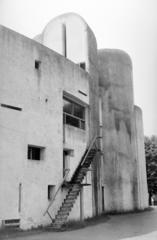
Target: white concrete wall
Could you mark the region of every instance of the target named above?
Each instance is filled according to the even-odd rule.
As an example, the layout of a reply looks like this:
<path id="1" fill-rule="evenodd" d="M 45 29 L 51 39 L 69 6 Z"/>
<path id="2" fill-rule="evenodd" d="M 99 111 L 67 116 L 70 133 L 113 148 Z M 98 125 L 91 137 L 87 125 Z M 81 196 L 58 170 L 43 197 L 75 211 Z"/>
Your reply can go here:
<path id="1" fill-rule="evenodd" d="M 0 87 L 0 103 L 11 105 L 22 108 L 22 111 L 18 111 L 0 107 L 0 130 L 1 134 L 0 143 L 0 156 L 1 160 L 0 167 L 0 180 L 1 178 L 0 188 L 1 192 L 0 197 L 0 213 L 1 219 L 6 219 L 21 218 L 21 227 L 24 229 L 42 224 L 46 224 L 50 222 L 47 216 L 43 217 L 43 214 L 49 202 L 47 198 L 47 189 L 48 185 L 58 185 L 62 179 L 63 165 L 63 92 L 67 93 L 88 105 L 89 101 L 89 87 L 88 83 L 90 78 L 87 73 L 71 62 L 65 59 L 61 56 L 45 47 L 29 39 L 1 26 L 0 31 Z M 32 161 L 27 159 L 27 148 L 28 144 L 45 147 L 45 155 L 44 160 L 38 161 Z M 76 156 L 73 163 L 77 164 L 80 157 L 84 152 L 86 144 L 87 134 L 80 130 L 79 136 L 79 141 L 84 143 L 79 149 L 75 149 L 78 143 L 76 137 L 76 142 L 73 146 Z M 50 210 L 54 214 L 57 210 L 65 194 L 65 193 L 59 195 L 55 208 Z M 22 183 L 21 202 L 21 213 L 18 212 L 19 198 L 19 183 Z M 36 59 L 41 61 L 39 71 L 33 67 Z M 79 132 L 78 129 L 73 128 L 74 132 L 68 133 L 75 138 L 75 132 Z M 87 92 L 87 97 L 80 94 L 79 90 Z M 76 209 L 76 216 L 78 213 L 78 209 Z M 79 151 L 79 157 L 76 155 Z"/>
<path id="2" fill-rule="evenodd" d="M 89 139 L 91 140 L 95 136 L 99 134 L 98 125 L 98 99 L 99 95 L 98 84 L 98 76 L 97 45 L 95 37 L 92 31 L 85 21 L 78 15 L 74 13 L 68 13 L 59 16 L 49 22 L 43 31 L 42 34 L 42 44 L 52 49 L 65 56 L 65 30 L 66 32 L 66 57 L 71 60 L 75 63 L 85 62 L 86 66 L 86 71 L 90 74 L 89 87 L 89 103 L 90 107 L 89 112 L 89 119 L 88 123 L 89 129 Z M 99 171 L 99 157 L 93 166 L 95 170 L 92 175 L 93 197 L 92 195 L 94 209 L 93 212 L 95 215 L 98 211 L 99 206 L 98 203 L 100 182 Z M 86 147 L 79 140 L 79 145 L 82 149 Z M 41 42 L 41 36 L 39 40 L 39 38 L 36 40 Z M 80 158 L 79 150 L 78 155 Z"/>

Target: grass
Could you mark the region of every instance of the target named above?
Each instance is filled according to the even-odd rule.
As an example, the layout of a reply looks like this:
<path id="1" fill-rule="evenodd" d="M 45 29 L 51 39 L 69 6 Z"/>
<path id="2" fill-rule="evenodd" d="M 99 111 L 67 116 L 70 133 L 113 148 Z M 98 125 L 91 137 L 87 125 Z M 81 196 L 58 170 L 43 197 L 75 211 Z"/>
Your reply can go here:
<path id="1" fill-rule="evenodd" d="M 93 225 L 97 225 L 98 224 L 107 222 L 110 218 L 110 216 L 114 215 L 118 215 L 131 214 L 139 213 L 147 211 L 153 211 L 153 207 L 149 207 L 143 210 L 139 210 L 127 211 L 124 212 L 124 211 L 119 212 L 115 211 L 107 213 L 103 213 L 103 214 L 97 216 L 91 217 L 88 218 L 83 221 L 75 220 L 71 220 L 64 224 L 61 230 L 62 231 L 69 231 L 78 229 Z"/>
<path id="2" fill-rule="evenodd" d="M 77 220 L 71 220 L 67 222 L 67 223 L 63 225 L 62 230 L 63 231 L 69 231 L 78 229 L 93 225 L 98 225 L 96 224 L 104 223 L 110 219 L 108 215 L 106 214 L 102 214 L 98 216 L 90 217 L 88 218 L 83 221 Z"/>

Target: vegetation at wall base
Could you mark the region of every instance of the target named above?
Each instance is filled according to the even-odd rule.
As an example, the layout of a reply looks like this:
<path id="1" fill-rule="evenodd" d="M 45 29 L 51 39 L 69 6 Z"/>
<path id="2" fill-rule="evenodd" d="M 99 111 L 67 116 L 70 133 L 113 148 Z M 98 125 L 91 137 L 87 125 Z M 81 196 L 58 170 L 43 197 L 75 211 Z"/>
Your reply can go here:
<path id="1" fill-rule="evenodd" d="M 149 137 L 145 137 L 145 150 L 146 160 L 147 178 L 148 188 L 149 194 L 150 199 L 152 195 L 153 194 L 157 194 L 157 136 L 153 136 Z"/>

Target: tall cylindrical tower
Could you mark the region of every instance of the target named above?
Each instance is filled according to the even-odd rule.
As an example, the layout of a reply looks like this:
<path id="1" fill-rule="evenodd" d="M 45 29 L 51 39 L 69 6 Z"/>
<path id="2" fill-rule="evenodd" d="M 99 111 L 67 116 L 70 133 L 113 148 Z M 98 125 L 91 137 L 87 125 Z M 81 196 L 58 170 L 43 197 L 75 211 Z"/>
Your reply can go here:
<path id="1" fill-rule="evenodd" d="M 102 104 L 102 133 L 103 139 L 102 143 L 103 157 L 102 184 L 104 188 L 104 205 L 105 211 L 124 211 L 133 210 L 137 204 L 137 183 L 135 161 L 133 152 L 134 140 L 133 133 L 134 135 L 133 126 L 133 94 L 132 71 L 132 65 L 130 57 L 124 52 L 120 50 L 100 50 L 98 54 L 99 64 L 99 73 L 100 97 Z"/>

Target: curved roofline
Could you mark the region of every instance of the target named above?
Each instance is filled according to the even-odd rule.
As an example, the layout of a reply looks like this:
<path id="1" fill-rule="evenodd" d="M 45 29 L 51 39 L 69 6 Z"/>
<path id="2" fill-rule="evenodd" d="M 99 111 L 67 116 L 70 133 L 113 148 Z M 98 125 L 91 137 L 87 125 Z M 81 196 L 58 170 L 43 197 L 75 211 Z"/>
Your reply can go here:
<path id="1" fill-rule="evenodd" d="M 127 58 L 127 59 L 132 67 L 132 60 L 129 54 L 123 50 L 121 49 L 107 49 L 103 48 L 105 49 L 98 49 L 98 57 L 99 55 L 99 54 L 104 53 L 109 53 L 121 56 L 125 58 Z"/>
<path id="2" fill-rule="evenodd" d="M 69 15 L 74 16 L 75 16 L 79 18 L 88 25 L 84 19 L 83 17 L 78 14 L 74 12 L 68 12 L 66 13 L 65 13 L 58 15 L 50 20 L 48 23 L 59 18 L 66 16 L 71 16 Z"/>
<path id="3" fill-rule="evenodd" d="M 43 34 L 47 26 L 52 22 L 60 18 L 69 17 L 67 16 L 72 16 L 76 17 L 82 21 L 82 23 L 84 23 L 86 25 L 93 35 L 95 39 L 97 45 L 96 37 L 94 33 L 86 21 L 85 21 L 83 17 L 82 17 L 78 14 L 74 12 L 67 12 L 69 13 L 64 13 L 57 16 L 51 19 L 45 26 L 41 34 Z"/>

